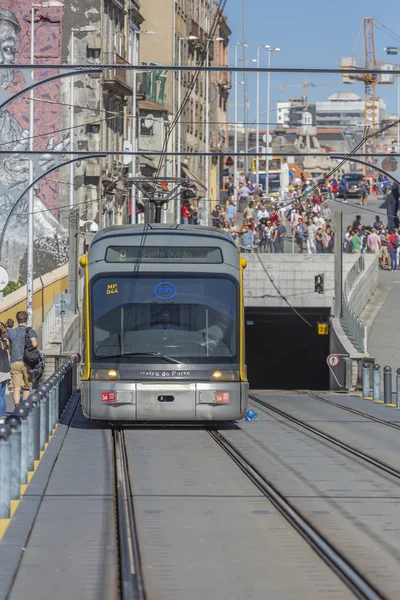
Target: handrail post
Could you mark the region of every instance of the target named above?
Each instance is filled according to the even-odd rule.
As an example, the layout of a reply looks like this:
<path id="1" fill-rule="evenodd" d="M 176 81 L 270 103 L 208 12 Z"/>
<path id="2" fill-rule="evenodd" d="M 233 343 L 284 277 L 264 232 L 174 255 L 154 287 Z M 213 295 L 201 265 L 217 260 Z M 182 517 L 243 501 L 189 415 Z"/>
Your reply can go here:
<path id="1" fill-rule="evenodd" d="M 11 434 L 11 430 L 9 426 L 3 423 L 0 427 L 0 518 L 8 519 L 10 515 L 11 485 L 11 442 L 10 438 Z"/>
<path id="2" fill-rule="evenodd" d="M 20 496 L 21 468 L 21 421 L 20 417 L 14 414 L 7 416 L 6 423 L 10 427 L 11 434 L 10 438 L 11 442 L 11 461 L 10 468 L 11 466 L 10 479 L 10 496 L 11 500 L 18 500 Z"/>

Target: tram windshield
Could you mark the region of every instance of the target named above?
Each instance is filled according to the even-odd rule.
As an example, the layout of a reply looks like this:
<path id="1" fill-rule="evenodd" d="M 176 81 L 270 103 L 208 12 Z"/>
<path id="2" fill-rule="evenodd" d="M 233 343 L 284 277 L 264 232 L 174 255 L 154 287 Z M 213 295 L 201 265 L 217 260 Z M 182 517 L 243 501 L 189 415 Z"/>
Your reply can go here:
<path id="1" fill-rule="evenodd" d="M 214 362 L 237 363 L 237 319 L 238 283 L 229 278 L 221 276 L 216 277 L 204 275 L 196 277 L 151 277 L 140 275 L 134 275 L 101 277 L 93 282 L 91 295 L 93 355 L 94 360 L 108 362 L 160 363 L 165 361 L 188 363 L 201 363 Z"/>

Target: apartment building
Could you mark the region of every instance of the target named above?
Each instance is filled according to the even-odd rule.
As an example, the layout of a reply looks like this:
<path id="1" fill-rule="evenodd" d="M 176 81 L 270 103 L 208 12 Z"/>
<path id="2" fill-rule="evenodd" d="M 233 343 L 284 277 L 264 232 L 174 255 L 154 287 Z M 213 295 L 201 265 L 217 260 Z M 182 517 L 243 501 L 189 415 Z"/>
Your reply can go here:
<path id="1" fill-rule="evenodd" d="M 177 115 L 179 98 L 186 101 L 179 123 L 170 133 L 171 147 L 179 152 L 178 127 L 180 127 L 180 149 L 182 153 L 180 176 L 195 177 L 208 186 L 210 199 L 217 200 L 220 184 L 220 161 L 208 159 L 209 178 L 207 175 L 207 159 L 199 154 L 209 149 L 212 151 L 225 150 L 227 142 L 227 102 L 230 86 L 230 77 L 227 72 L 207 74 L 203 72 L 196 77 L 195 66 L 204 60 L 204 64 L 223 66 L 228 66 L 228 45 L 231 32 L 227 24 L 226 16 L 219 11 L 217 1 L 211 10 L 209 0 L 167 0 L 161 3 L 157 0 L 149 0 L 140 8 L 144 19 L 143 29 L 152 31 L 152 36 L 144 34 L 140 36 L 140 65 L 183 65 L 192 66 L 193 70 L 180 74 L 167 71 L 155 75 L 151 73 L 142 73 L 142 88 L 159 90 L 156 99 L 153 94 L 152 100 L 165 109 L 172 119 Z M 178 161 L 169 161 L 172 174 L 178 176 Z M 156 86 L 149 86 L 148 81 L 149 77 L 157 77 L 161 79 Z M 214 33 L 214 40 L 208 45 L 213 22 L 217 23 Z M 199 187 L 199 197 L 206 195 Z M 190 87 L 195 79 L 195 84 L 190 92 Z M 209 145 L 205 142 L 208 135 Z M 207 119 L 211 125 L 206 126 Z"/>
<path id="2" fill-rule="evenodd" d="M 136 170 L 132 165 L 132 157 L 122 155 L 124 150 L 132 148 L 132 115 L 137 113 L 132 101 L 133 83 L 133 71 L 110 69 L 99 75 L 76 75 L 72 83 L 67 80 L 62 84 L 61 101 L 68 106 L 73 99 L 73 133 L 71 137 L 73 149 L 87 151 L 121 152 L 121 155 L 111 155 L 103 159 L 83 160 L 74 166 L 72 175 L 69 171 L 69 180 L 73 179 L 74 204 L 80 205 L 81 220 L 95 220 L 100 226 L 130 222 L 130 191 L 121 179 Z M 91 0 L 83 3 L 66 3 L 64 7 L 62 45 L 62 62 L 74 64 L 134 64 L 137 54 L 138 32 L 144 20 L 137 0 Z M 62 113 L 65 126 L 71 122 L 71 107 Z M 62 202 L 68 203 L 64 194 Z M 67 177 L 65 168 L 62 177 Z"/>

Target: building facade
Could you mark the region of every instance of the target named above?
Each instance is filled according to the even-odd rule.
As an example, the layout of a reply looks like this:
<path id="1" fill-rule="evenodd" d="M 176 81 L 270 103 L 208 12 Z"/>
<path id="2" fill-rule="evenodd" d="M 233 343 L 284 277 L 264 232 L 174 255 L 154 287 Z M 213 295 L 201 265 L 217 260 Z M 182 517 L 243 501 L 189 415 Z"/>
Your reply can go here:
<path id="1" fill-rule="evenodd" d="M 313 102 L 307 103 L 307 107 L 304 106 L 304 101 L 300 98 L 296 98 L 286 101 L 277 103 L 277 123 L 292 127 L 299 127 L 302 123 L 302 116 L 305 111 L 311 114 L 312 120 L 312 124 L 317 127 L 325 127 L 329 128 L 363 126 L 365 106 L 364 100 L 359 96 L 351 92 L 337 92 L 328 97 L 327 101 Z M 386 116 L 386 104 L 382 98 L 377 98 L 376 121 L 378 125 L 384 121 Z"/>

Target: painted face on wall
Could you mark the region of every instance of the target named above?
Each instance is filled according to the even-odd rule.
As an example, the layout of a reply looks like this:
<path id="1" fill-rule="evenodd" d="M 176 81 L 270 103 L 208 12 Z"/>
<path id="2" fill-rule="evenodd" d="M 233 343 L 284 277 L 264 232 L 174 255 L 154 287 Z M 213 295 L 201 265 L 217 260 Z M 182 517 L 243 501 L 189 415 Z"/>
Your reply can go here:
<path id="1" fill-rule="evenodd" d="M 16 63 L 17 43 L 17 35 L 15 27 L 7 21 L 1 19 L 1 14 L 0 17 L 0 64 L 8 64 L 12 65 Z M 13 79 L 13 69 L 2 70 L 0 74 L 0 84 L 5 90 Z"/>

